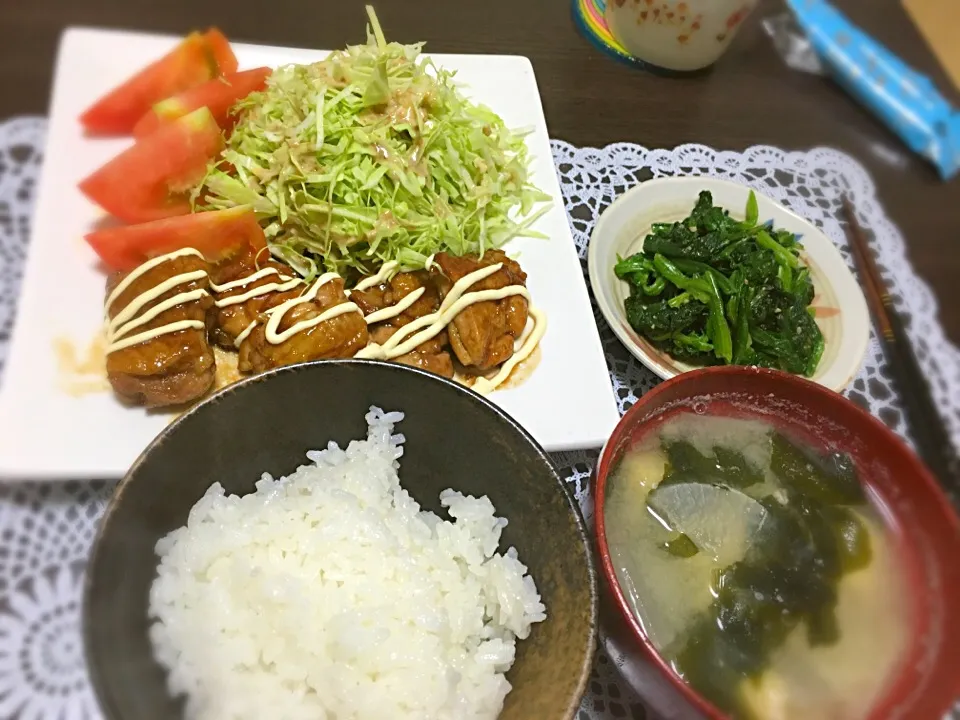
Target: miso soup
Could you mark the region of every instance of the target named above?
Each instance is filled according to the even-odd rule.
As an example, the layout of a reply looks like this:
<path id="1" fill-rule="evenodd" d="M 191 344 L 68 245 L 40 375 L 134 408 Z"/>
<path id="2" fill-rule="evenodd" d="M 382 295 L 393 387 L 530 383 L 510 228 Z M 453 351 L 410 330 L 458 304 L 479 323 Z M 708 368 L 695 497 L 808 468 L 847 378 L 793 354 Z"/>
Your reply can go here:
<path id="1" fill-rule="evenodd" d="M 606 537 L 618 578 L 634 614 L 659 652 L 692 687 L 732 717 L 768 720 L 855 720 L 868 716 L 908 647 L 907 607 L 894 544 L 878 512 L 870 505 L 850 457 L 818 451 L 764 422 L 686 413 L 672 417 L 627 453 L 608 483 L 605 505 Z"/>

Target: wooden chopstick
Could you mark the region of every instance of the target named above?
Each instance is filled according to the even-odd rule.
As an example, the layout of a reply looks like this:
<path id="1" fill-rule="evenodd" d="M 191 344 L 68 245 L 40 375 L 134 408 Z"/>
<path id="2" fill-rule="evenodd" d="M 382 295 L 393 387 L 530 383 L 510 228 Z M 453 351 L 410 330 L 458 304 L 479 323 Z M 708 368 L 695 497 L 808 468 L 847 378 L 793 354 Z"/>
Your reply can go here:
<path id="1" fill-rule="evenodd" d="M 906 420 L 919 454 L 929 468 L 953 497 L 955 502 L 960 501 L 960 461 L 931 394 L 899 315 L 894 308 L 888 291 L 878 269 L 864 233 L 856 218 L 855 210 L 845 194 L 842 199 L 847 238 L 860 276 L 868 305 L 878 329 L 887 359 L 891 367 L 895 386 L 906 412 Z"/>

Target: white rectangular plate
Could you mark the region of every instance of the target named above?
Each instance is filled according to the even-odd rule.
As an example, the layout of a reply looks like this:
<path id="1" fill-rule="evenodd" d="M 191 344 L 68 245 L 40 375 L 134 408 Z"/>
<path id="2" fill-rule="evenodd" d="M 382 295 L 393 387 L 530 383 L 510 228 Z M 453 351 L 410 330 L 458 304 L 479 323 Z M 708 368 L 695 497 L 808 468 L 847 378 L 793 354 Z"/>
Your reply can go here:
<path id="1" fill-rule="evenodd" d="M 170 422 L 171 415 L 122 406 L 108 390 L 79 395 L 65 387 L 54 346 L 65 339 L 82 354 L 101 330 L 105 275 L 83 238 L 104 215 L 77 190 L 77 183 L 128 145 L 131 140 L 85 138 L 77 119 L 83 109 L 134 71 L 166 53 L 179 39 L 145 34 L 76 28 L 64 32 L 58 57 L 45 158 L 10 356 L 0 394 L 0 478 L 38 481 L 71 478 L 114 478 L 122 476 L 148 443 Z M 500 114 L 509 127 L 533 127 L 527 141 L 533 155 L 532 180 L 553 198 L 552 208 L 535 224 L 550 240 L 520 239 L 510 243 L 508 251 L 519 255 L 534 302 L 546 312 L 549 322 L 538 367 L 522 385 L 491 394 L 489 398 L 517 419 L 549 451 L 600 446 L 617 422 L 616 404 L 551 157 L 547 130 L 532 65 L 523 57 L 467 55 L 435 55 L 436 64 L 455 71 L 467 94 Z M 233 44 L 241 69 L 321 60 L 328 52 Z"/>

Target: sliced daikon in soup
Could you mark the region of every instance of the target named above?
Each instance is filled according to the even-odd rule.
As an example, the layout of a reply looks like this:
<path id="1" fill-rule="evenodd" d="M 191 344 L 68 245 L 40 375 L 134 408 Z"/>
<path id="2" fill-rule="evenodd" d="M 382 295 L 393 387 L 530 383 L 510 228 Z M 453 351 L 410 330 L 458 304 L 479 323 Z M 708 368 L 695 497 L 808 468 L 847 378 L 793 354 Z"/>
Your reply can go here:
<path id="1" fill-rule="evenodd" d="M 718 485 L 695 482 L 663 483 L 652 491 L 647 499 L 647 508 L 667 529 L 686 536 L 698 550 L 712 555 L 714 561 L 726 564 L 741 559 L 756 538 L 768 515 L 767 511 L 759 501 L 739 491 Z"/>

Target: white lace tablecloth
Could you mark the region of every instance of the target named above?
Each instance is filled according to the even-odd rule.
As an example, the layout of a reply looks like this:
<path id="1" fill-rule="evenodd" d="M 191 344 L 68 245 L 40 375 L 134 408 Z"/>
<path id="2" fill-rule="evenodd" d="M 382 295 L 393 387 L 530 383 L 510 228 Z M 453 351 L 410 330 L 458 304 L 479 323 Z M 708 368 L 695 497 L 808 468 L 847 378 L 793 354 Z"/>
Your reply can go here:
<path id="1" fill-rule="evenodd" d="M 602 149 L 580 148 L 555 140 L 552 147 L 575 240 L 586 272 L 586 245 L 598 215 L 620 192 L 646 178 L 677 174 L 694 174 L 724 177 L 747 183 L 786 204 L 821 227 L 848 259 L 846 239 L 838 221 L 841 192 L 851 194 L 862 224 L 873 239 L 884 276 L 909 327 L 909 333 L 954 442 L 960 447 L 960 350 L 948 343 L 936 317 L 936 302 L 929 288 L 919 279 L 906 258 L 903 237 L 883 212 L 870 177 L 853 158 L 827 148 L 793 154 L 771 147 L 753 147 L 744 152 L 725 152 L 693 144 L 670 150 L 650 150 L 634 144 L 615 144 Z M 76 720 L 100 717 L 85 671 L 80 631 L 81 577 L 96 525 L 113 489 L 113 482 L 0 485 L 0 718 Z M 19 118 L 0 124 L 0 373 L 6 352 L 28 242 L 31 207 L 42 159 L 45 125 L 43 118 Z M 614 662 L 601 649 L 580 713 L 580 720 L 646 717 L 645 705 L 620 679 Z M 876 337 L 872 337 L 864 367 L 847 394 L 903 435 L 904 422 Z M 659 380 L 621 347 L 595 308 L 613 383 L 622 412 Z M 570 452 L 553 456 L 590 521 L 592 513 L 589 479 L 596 452 Z"/>

